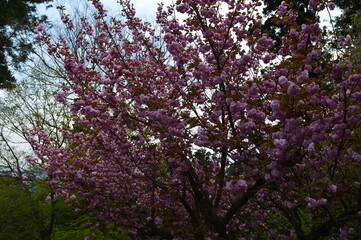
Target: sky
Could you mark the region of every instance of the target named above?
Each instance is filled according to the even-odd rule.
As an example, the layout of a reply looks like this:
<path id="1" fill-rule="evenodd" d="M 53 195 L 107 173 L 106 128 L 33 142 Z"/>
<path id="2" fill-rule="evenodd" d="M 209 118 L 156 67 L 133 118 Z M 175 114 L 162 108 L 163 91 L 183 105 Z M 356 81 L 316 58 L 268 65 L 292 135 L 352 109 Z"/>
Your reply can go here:
<path id="1" fill-rule="evenodd" d="M 173 0 L 133 0 L 132 2 L 135 7 L 137 12 L 137 16 L 145 20 L 150 21 L 155 18 L 155 14 L 158 4 L 162 2 L 166 5 L 171 4 Z M 60 20 L 58 11 L 54 8 L 59 5 L 70 6 L 69 2 L 70 3 L 74 4 L 75 0 L 55 0 L 50 3 L 55 7 L 45 9 L 47 4 L 41 4 L 37 6 L 38 13 L 47 15 L 51 21 L 55 21 Z M 119 3 L 118 5 L 117 0 L 100 0 L 104 5 L 105 9 L 109 11 L 115 16 L 120 10 Z M 79 0 L 76 2 L 81 2 L 85 0 Z"/>

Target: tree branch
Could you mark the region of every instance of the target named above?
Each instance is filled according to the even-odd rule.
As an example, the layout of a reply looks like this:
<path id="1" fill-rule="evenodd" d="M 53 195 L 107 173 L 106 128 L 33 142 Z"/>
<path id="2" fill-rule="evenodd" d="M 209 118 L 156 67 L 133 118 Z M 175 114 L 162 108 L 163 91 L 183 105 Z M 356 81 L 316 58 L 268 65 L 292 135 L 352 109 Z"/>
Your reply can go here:
<path id="1" fill-rule="evenodd" d="M 223 219 L 222 223 L 223 227 L 226 227 L 232 218 L 254 195 L 258 192 L 260 188 L 266 181 L 263 179 L 258 179 L 254 186 L 249 189 L 246 193 L 232 203 L 231 207 L 226 214 Z"/>

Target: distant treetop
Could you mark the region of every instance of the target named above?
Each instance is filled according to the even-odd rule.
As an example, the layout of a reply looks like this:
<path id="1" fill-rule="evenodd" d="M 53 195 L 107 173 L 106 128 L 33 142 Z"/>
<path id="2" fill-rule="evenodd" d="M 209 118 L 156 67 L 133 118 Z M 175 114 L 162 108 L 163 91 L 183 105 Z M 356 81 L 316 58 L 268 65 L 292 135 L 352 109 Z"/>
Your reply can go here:
<path id="1" fill-rule="evenodd" d="M 12 73 L 11 74 L 10 66 L 17 68 L 19 68 L 20 64 L 27 60 L 27 58 L 32 49 L 31 39 L 28 37 L 28 33 L 34 28 L 33 23 L 41 18 L 44 20 L 45 16 L 39 17 L 36 13 L 36 4 L 47 2 L 51 0 L 0 0 L 0 89 L 9 88 L 13 88 L 16 80 Z"/>

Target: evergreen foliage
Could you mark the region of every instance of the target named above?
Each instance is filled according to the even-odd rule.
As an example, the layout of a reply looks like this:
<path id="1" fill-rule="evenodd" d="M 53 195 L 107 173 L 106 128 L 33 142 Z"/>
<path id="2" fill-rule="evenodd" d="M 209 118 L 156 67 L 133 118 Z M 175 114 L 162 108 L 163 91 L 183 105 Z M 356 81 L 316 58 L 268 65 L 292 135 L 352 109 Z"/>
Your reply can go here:
<path id="1" fill-rule="evenodd" d="M 29 54 L 32 50 L 32 39 L 28 37 L 34 27 L 34 22 L 38 20 L 45 20 L 44 16 L 40 17 L 36 15 L 36 4 L 47 2 L 51 0 L 0 0 L 0 88 L 14 88 L 16 80 L 11 71 L 12 68 L 19 68 L 20 64 L 26 61 Z"/>

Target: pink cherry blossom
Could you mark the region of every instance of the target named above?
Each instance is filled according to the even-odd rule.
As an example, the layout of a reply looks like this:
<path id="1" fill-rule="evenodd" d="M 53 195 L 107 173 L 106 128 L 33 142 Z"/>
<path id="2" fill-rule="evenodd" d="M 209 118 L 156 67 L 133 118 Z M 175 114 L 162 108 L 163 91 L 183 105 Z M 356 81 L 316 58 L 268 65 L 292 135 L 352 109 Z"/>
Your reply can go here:
<path id="1" fill-rule="evenodd" d="M 63 16 L 63 20 L 69 31 L 80 37 L 76 42 L 79 51 L 83 51 L 86 57 L 82 58 L 63 40 L 56 41 L 42 30 L 38 34 L 48 48 L 48 53 L 62 62 L 69 81 L 54 97 L 70 110 L 72 124 L 59 130 L 65 140 L 61 142 L 39 126 L 29 132 L 28 139 L 39 159 L 29 158 L 29 163 L 47 172 L 49 183 L 58 197 L 62 197 L 79 212 L 86 212 L 102 223 L 109 223 L 126 230 L 129 237 L 136 239 L 162 238 L 167 239 L 259 239 L 265 236 L 286 239 L 315 239 L 338 236 L 337 227 L 346 227 L 359 219 L 359 183 L 361 151 L 358 144 L 361 106 L 360 69 L 340 54 L 335 54 L 332 59 L 326 58 L 330 53 L 320 27 L 316 22 L 298 23 L 296 13 L 283 1 L 275 18 L 282 26 L 285 34 L 278 46 L 263 26 L 262 1 L 181 0 L 170 6 L 158 5 L 155 27 L 139 19 L 130 1 L 126 0 L 119 1 L 122 10 L 120 19 L 108 19 L 104 7 L 99 0 L 92 0 L 96 11 L 94 19 L 83 19 L 79 30 L 73 29 L 71 16 Z M 308 6 L 317 12 L 326 4 L 322 1 L 311 0 Z M 350 42 L 351 35 L 343 40 Z"/>

